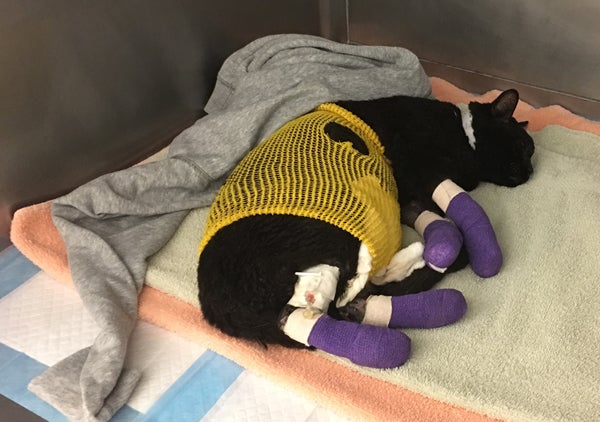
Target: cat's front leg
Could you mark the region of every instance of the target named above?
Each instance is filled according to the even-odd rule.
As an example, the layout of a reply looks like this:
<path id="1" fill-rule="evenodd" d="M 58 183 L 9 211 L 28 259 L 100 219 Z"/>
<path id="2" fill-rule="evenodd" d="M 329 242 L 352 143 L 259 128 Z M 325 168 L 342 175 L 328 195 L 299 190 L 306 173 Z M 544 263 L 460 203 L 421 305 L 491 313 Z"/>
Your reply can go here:
<path id="1" fill-rule="evenodd" d="M 311 346 L 337 356 L 344 357 L 359 365 L 378 368 L 393 368 L 402 365 L 410 355 L 410 338 L 403 333 L 397 330 L 335 319 L 325 313 L 334 297 L 339 277 L 339 268 L 325 264 L 320 264 L 297 273 L 298 278 L 296 282 L 293 296 L 284 307 L 279 316 L 279 328 L 290 338 L 307 346 Z M 356 283 L 364 285 L 367 279 L 362 283 L 362 275 L 368 277 L 371 261 L 366 247 L 362 248 L 363 254 L 359 258 Z"/>
<path id="2" fill-rule="evenodd" d="M 414 228 L 424 239 L 423 259 L 428 266 L 436 271 L 442 273 L 446 271 L 448 267 L 454 263 L 463 245 L 463 238 L 461 233 L 453 222 L 440 216 L 436 213 L 429 209 L 422 203 L 418 201 L 412 201 L 402 208 L 402 223 Z"/>
<path id="3" fill-rule="evenodd" d="M 465 245 L 473 271 L 481 277 L 492 277 L 499 272 L 503 260 L 501 250 L 491 223 L 483 208 L 466 192 L 451 180 L 447 179 L 440 183 L 431 195 L 434 201 L 459 228 L 463 236 Z"/>

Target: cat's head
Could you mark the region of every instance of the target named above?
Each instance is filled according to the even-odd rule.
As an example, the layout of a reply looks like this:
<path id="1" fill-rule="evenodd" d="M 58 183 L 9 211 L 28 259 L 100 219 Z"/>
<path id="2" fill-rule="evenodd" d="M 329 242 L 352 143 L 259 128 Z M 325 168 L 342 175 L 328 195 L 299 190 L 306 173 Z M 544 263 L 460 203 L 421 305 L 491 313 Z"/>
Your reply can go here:
<path id="1" fill-rule="evenodd" d="M 473 117 L 472 122 L 475 139 L 475 154 L 479 163 L 481 174 L 481 180 L 491 182 L 498 185 L 513 187 L 526 182 L 529 178 L 533 171 L 531 159 L 534 152 L 534 142 L 525 129 L 527 122 L 519 122 L 512 116 L 520 97 L 516 90 L 512 89 L 503 92 L 491 103 L 484 104 L 473 102 L 468 105 Z"/>

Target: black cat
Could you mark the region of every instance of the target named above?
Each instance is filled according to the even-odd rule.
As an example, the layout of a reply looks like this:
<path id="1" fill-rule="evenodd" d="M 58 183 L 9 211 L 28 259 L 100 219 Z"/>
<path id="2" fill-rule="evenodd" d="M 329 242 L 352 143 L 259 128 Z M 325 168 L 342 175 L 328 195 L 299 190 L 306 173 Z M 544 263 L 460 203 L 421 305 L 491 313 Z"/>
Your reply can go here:
<path id="1" fill-rule="evenodd" d="M 341 349 L 361 348 L 355 342 L 363 341 L 379 349 L 399 347 L 397 342 L 381 343 L 379 335 L 386 332 L 356 331 L 358 325 L 372 324 L 375 317 L 364 315 L 379 311 L 365 309 L 367 299 L 376 295 L 397 296 L 408 295 L 428 290 L 448 273 L 463 268 L 470 259 L 472 266 L 481 244 L 472 245 L 470 253 L 466 235 L 464 248 L 460 238 L 454 247 L 456 253 L 439 265 L 429 262 L 420 269 L 417 261 L 422 257 L 413 258 L 415 265 L 401 277 L 408 275 L 402 282 L 389 283 L 390 273 L 376 283 L 363 284 L 367 273 L 363 270 L 363 282 L 357 284 L 360 292 L 355 298 L 351 297 L 340 306 L 340 299 L 361 271 L 361 241 L 350 233 L 332 224 L 311 217 L 269 214 L 242 218 L 218 230 L 202 250 L 198 267 L 199 300 L 206 320 L 229 335 L 255 340 L 264 344 L 275 343 L 290 347 L 310 345 L 347 357 L 359 364 L 380 367 L 398 366 L 407 358 L 368 357 Z M 390 162 L 396 184 L 403 225 L 419 225 L 418 218 L 428 211 L 438 214 L 449 211 L 434 198 L 434 192 L 449 180 L 467 191 L 473 190 L 481 181 L 512 187 L 526 182 L 533 171 L 531 161 L 535 146 L 524 128 L 526 122 L 518 122 L 512 117 L 519 95 L 514 89 L 503 92 L 493 103 L 482 104 L 474 102 L 462 107 L 440 101 L 402 96 L 363 101 L 341 101 L 337 105 L 359 117 L 376 133 Z M 391 327 L 424 327 L 444 325 L 461 317 L 465 310 L 462 295 L 455 291 L 443 292 L 430 291 L 426 301 L 430 309 L 425 310 L 408 300 L 394 302 L 392 312 L 414 314 L 417 320 L 389 322 L 388 314 L 381 325 Z M 290 328 L 286 325 L 303 324 L 302 317 L 295 318 L 293 323 L 287 320 L 299 308 L 309 320 L 319 308 L 311 308 L 312 299 L 305 289 L 298 294 L 297 285 L 311 283 L 315 273 L 338 282 L 328 312 L 339 323 L 324 331 L 319 340 L 313 321 L 304 328 Z M 332 121 L 323 130 L 332 141 L 349 143 L 358 154 L 370 155 L 372 148 L 349 126 Z M 422 321 L 433 310 L 448 308 L 448 302 L 454 309 L 440 315 L 438 321 Z M 297 304 L 292 298 L 298 295 L 307 300 L 307 306 Z M 483 276 L 491 276 L 500 269 L 496 257 L 491 272 Z M 437 241 L 425 233 L 425 248 Z M 343 340 L 350 329 L 354 340 Z M 338 342 L 338 346 L 328 347 L 329 341 Z M 444 298 L 433 293 L 448 294 Z M 344 162 L 329 164 L 343 166 Z"/>

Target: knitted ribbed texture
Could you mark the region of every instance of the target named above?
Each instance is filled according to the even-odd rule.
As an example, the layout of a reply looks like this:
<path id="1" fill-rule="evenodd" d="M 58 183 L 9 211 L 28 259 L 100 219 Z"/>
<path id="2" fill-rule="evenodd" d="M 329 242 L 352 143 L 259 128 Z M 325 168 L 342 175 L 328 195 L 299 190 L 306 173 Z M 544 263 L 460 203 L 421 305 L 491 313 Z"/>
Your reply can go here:
<path id="1" fill-rule="evenodd" d="M 219 192 L 212 205 L 199 251 L 201 252 L 218 230 L 244 217 L 263 214 L 287 214 L 315 218 L 332 224 L 350 233 L 366 244 L 372 257 L 372 274 L 387 265 L 394 254 L 399 249 L 401 240 L 400 211 L 397 199 L 397 190 L 391 167 L 383 154 L 384 150 L 375 132 L 361 119 L 339 106 L 332 104 L 323 104 L 313 111 L 286 124 L 249 153 L 234 170 Z M 335 122 L 348 128 L 362 138 L 369 151 L 369 155 L 362 154 L 352 147 L 351 142 L 338 142 L 331 139 L 323 130 L 329 122 Z"/>

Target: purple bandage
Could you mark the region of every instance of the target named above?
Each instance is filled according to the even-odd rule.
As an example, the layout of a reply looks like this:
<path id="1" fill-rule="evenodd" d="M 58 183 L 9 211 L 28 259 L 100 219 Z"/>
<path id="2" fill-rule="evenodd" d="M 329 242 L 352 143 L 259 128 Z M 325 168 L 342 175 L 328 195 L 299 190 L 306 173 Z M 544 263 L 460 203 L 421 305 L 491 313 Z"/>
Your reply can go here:
<path id="1" fill-rule="evenodd" d="M 348 358 L 352 362 L 362 366 L 377 368 L 395 368 L 405 363 L 410 354 L 411 343 L 410 338 L 400 331 L 384 327 L 379 327 L 347 321 L 336 320 L 326 315 L 322 315 L 314 326 L 308 338 L 308 343 L 316 348 L 337 356 Z"/>
<path id="2" fill-rule="evenodd" d="M 453 222 L 444 219 L 440 219 L 432 222 L 427 225 L 423 233 L 424 243 L 424 248 L 423 257 L 426 263 L 433 265 L 436 269 L 447 269 L 456 259 L 462 247 L 463 242 L 463 238 L 459 230 Z"/>
<path id="3" fill-rule="evenodd" d="M 434 328 L 450 324 L 456 322 L 466 313 L 467 305 L 465 298 L 460 291 L 452 289 L 438 289 L 408 295 L 391 297 L 392 305 L 391 317 L 388 326 L 396 328 Z"/>
<path id="4" fill-rule="evenodd" d="M 462 233 L 472 269 L 475 273 L 481 277 L 492 277 L 498 273 L 503 261 L 501 249 L 497 241 L 495 233 L 490 221 L 484 210 L 466 192 L 462 192 L 452 198 L 446 211 L 446 215 L 452 219 Z"/>

